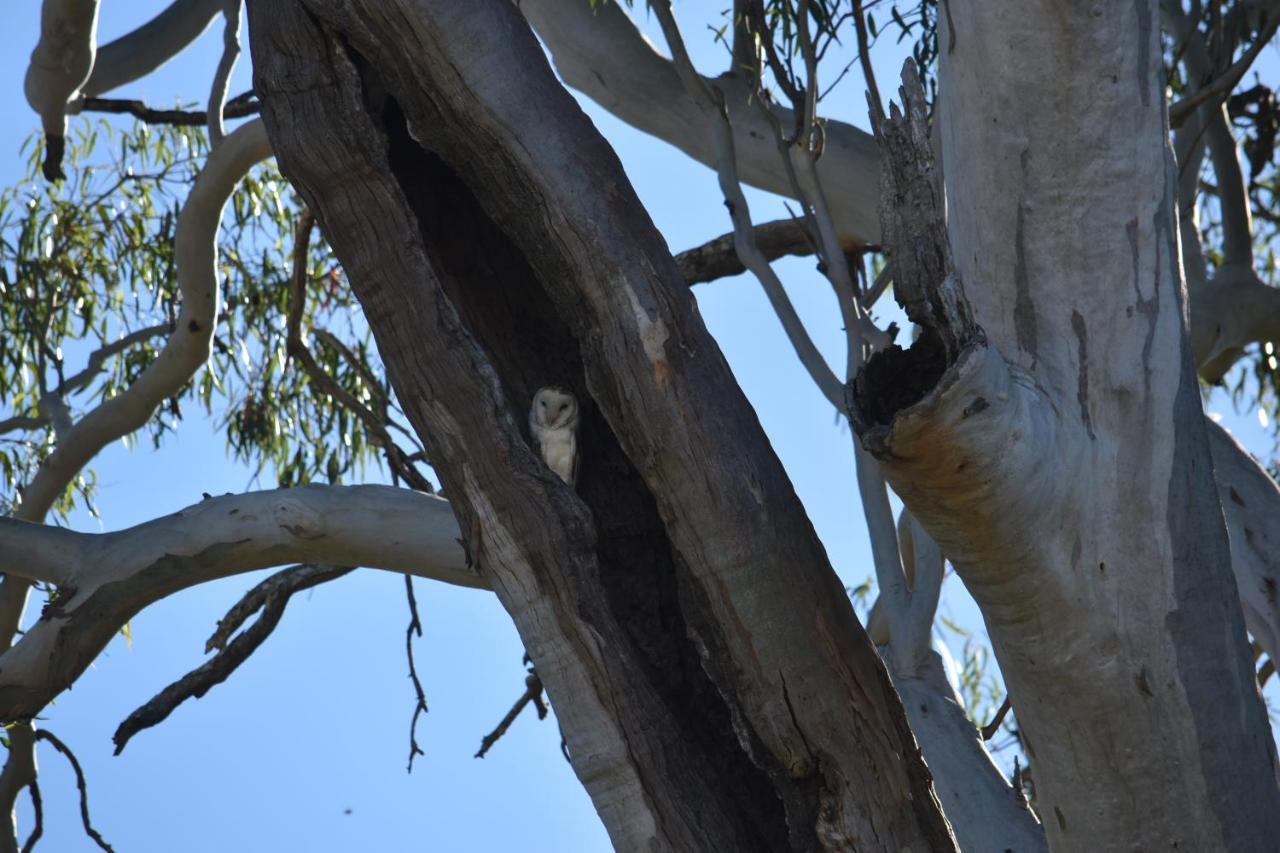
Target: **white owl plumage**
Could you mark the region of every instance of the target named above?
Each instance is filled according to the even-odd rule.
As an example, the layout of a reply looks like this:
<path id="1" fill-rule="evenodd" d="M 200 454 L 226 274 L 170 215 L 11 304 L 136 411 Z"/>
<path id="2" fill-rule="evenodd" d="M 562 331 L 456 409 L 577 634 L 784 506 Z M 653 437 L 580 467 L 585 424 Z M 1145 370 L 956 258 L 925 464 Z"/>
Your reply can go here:
<path id="1" fill-rule="evenodd" d="M 548 467 L 570 486 L 575 485 L 577 470 L 577 451 L 576 436 L 579 420 L 578 401 L 572 392 L 557 386 L 547 386 L 538 390 L 534 396 L 529 417 L 531 435 Z"/>

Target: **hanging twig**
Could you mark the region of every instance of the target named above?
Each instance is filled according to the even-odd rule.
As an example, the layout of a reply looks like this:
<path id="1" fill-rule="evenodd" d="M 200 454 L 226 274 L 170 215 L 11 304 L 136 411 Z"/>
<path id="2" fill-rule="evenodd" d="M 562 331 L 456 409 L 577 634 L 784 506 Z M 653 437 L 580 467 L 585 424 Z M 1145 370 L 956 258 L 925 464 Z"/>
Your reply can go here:
<path id="1" fill-rule="evenodd" d="M 409 676 L 415 692 L 415 705 L 411 721 L 409 735 L 410 749 L 407 768 L 407 772 L 411 773 L 415 756 L 426 755 L 416 740 L 416 728 L 421 714 L 428 712 L 425 694 L 421 681 L 417 673 L 412 641 L 415 634 L 420 638 L 423 633 L 411 576 L 405 574 L 406 597 L 411 617 L 406 632 L 406 653 L 408 664 Z"/>
<path id="2" fill-rule="evenodd" d="M 90 819 L 86 777 L 76 756 L 63 742 L 49 731 L 44 729 L 35 730 L 36 741 L 43 740 L 49 743 L 67 759 L 74 773 L 79 794 L 80 814 L 84 831 L 105 853 L 113 853 L 113 849 L 93 826 Z"/>

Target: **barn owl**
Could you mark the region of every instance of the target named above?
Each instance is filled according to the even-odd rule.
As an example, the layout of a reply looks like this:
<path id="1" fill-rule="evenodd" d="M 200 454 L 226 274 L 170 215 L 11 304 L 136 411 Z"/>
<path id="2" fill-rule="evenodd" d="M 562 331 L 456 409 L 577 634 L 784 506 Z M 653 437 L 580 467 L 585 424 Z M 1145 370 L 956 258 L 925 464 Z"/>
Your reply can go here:
<path id="1" fill-rule="evenodd" d="M 573 487 L 576 479 L 577 459 L 576 433 L 579 421 L 579 411 L 577 399 L 570 391 L 556 386 L 547 386 L 538 390 L 534 396 L 529 418 L 531 434 L 549 468 L 561 477 L 564 482 Z"/>

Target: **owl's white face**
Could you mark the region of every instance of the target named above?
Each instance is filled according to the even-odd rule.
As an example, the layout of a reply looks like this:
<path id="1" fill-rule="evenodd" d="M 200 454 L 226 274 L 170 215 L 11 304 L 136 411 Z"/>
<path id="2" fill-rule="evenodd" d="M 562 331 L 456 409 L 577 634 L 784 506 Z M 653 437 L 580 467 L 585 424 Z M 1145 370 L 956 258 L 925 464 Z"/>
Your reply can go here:
<path id="1" fill-rule="evenodd" d="M 549 429 L 559 429 L 576 423 L 578 412 L 578 404 L 575 396 L 565 389 L 553 386 L 548 386 L 541 389 L 535 394 L 532 410 L 532 417 L 539 426 Z"/>

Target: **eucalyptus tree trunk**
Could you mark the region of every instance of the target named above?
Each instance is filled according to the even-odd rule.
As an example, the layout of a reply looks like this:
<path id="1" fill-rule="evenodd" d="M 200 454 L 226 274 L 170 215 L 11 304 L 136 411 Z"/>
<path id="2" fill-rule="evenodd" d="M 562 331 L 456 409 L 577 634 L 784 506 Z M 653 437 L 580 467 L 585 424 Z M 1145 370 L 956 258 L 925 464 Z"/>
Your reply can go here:
<path id="1" fill-rule="evenodd" d="M 1254 681 L 1188 338 L 1156 3 L 1082 4 L 1057 0 L 951 0 L 938 79 L 947 219 L 928 162 L 922 93 L 906 93 L 914 122 L 897 117 L 883 122 L 893 145 L 915 152 L 916 169 L 887 169 L 882 219 L 898 297 L 927 332 L 911 350 L 877 355 L 857 380 L 857 429 L 899 494 L 948 555 L 981 607 L 1022 728 L 1036 783 L 1037 805 L 1053 850 L 1274 850 L 1280 831 L 1274 748 Z"/>
<path id="2" fill-rule="evenodd" d="M 558 712 L 573 764 L 618 848 L 626 850 L 955 849 L 899 701 L 777 459 L 697 311 L 663 241 L 639 204 L 612 152 L 552 74 L 526 23 L 508 0 L 249 0 L 256 87 L 279 164 L 310 204 L 360 298 L 399 398 L 430 452 L 467 542 L 514 621 Z M 547 383 L 567 386 L 582 402 L 577 485 L 568 487 L 531 451 L 523 425 L 533 393 Z"/>

